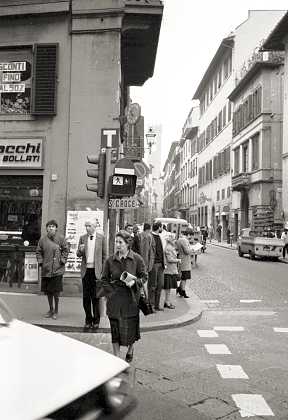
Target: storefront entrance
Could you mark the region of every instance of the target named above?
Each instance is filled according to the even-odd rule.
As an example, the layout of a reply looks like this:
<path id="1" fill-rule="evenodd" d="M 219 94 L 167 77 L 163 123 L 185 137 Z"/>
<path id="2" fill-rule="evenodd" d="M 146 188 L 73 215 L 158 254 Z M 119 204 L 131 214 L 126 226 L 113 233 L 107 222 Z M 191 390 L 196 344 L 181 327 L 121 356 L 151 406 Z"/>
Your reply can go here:
<path id="1" fill-rule="evenodd" d="M 0 175 L 0 285 L 11 287 L 16 284 L 18 288 L 25 282 L 37 282 L 35 252 L 36 246 L 41 234 L 42 201 L 43 183 L 42 176 L 12 176 Z"/>

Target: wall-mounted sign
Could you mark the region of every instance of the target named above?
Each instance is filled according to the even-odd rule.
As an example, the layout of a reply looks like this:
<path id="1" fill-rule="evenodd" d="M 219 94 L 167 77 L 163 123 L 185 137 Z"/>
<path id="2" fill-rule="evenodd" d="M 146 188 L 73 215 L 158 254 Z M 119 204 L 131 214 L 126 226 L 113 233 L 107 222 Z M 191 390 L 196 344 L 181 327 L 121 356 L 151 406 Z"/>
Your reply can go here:
<path id="1" fill-rule="evenodd" d="M 0 138 L 0 169 L 23 169 L 21 168 L 30 169 L 42 169 L 43 153 L 43 145 L 42 139 L 34 139 L 4 138 Z"/>
<path id="2" fill-rule="evenodd" d="M 96 225 L 96 231 L 103 233 L 104 224 L 103 223 L 103 210 L 79 211 L 71 211 L 73 210 L 67 212 L 66 231 L 66 238 L 70 245 L 70 249 L 66 265 L 66 271 L 71 272 L 80 272 L 81 264 L 81 258 L 77 257 L 77 250 L 80 236 L 86 233 L 85 222 L 88 220 L 95 221 Z"/>
<path id="3" fill-rule="evenodd" d="M 24 283 L 27 282 L 32 283 L 30 282 L 37 283 L 38 281 L 38 263 L 36 257 L 36 253 L 34 252 L 25 252 L 24 265 Z"/>

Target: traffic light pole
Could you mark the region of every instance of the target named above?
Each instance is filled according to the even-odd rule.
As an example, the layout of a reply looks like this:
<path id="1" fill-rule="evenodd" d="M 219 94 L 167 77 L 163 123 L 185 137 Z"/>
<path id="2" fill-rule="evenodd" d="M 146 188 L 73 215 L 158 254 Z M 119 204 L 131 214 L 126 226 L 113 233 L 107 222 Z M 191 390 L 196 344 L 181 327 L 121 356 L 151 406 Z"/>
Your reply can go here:
<path id="1" fill-rule="evenodd" d="M 106 148 L 106 158 L 105 179 L 105 185 L 104 206 L 103 222 L 104 228 L 104 236 L 106 239 L 106 255 L 109 255 L 109 211 L 108 207 L 109 195 L 109 178 L 111 174 L 111 148 Z"/>

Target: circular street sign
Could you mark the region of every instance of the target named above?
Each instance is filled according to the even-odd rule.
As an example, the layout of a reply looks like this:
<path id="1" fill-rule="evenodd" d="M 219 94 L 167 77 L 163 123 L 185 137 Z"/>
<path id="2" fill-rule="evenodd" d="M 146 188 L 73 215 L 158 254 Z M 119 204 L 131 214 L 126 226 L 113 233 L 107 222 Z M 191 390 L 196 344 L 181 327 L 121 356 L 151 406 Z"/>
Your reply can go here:
<path id="1" fill-rule="evenodd" d="M 136 175 L 138 179 L 144 179 L 147 175 L 147 169 L 146 165 L 142 162 L 134 162 L 135 172 Z"/>
<path id="2" fill-rule="evenodd" d="M 141 112 L 141 108 L 139 104 L 137 103 L 133 103 L 129 105 L 127 111 L 127 120 L 129 124 L 135 124 L 138 120 L 140 118 Z"/>

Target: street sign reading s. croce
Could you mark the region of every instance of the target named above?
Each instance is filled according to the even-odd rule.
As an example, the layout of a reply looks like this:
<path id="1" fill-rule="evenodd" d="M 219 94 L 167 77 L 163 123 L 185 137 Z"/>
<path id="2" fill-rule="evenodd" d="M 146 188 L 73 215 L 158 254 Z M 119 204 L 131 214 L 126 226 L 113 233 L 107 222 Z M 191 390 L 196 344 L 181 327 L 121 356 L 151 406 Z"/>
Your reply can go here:
<path id="1" fill-rule="evenodd" d="M 109 209 L 129 209 L 138 208 L 140 205 L 139 201 L 137 199 L 129 197 L 125 197 L 127 198 L 109 199 L 108 204 Z"/>

